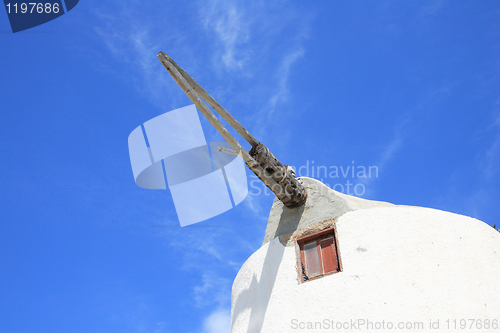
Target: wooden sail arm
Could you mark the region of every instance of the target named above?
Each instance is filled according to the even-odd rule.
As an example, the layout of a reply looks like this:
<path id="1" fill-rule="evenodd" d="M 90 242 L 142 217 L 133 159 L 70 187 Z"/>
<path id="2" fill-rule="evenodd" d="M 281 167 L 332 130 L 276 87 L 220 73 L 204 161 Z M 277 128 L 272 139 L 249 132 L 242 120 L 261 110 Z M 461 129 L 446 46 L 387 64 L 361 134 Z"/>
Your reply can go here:
<path id="1" fill-rule="evenodd" d="M 242 157 L 251 171 L 255 173 L 274 194 L 288 207 L 300 205 L 304 202 L 307 196 L 306 190 L 291 171 L 277 160 L 267 147 L 260 143 L 233 117 L 189 75 L 167 55 L 161 51 L 157 56 L 161 62 L 187 96 L 214 127 L 224 138 L 230 145 L 238 155 Z M 204 101 L 210 105 L 253 146 L 249 153 L 242 147 L 239 143 L 228 131 L 211 110 L 207 106 Z"/>
<path id="2" fill-rule="evenodd" d="M 198 94 L 205 101 L 227 121 L 252 147 L 256 146 L 260 143 L 223 107 L 185 71 L 171 58 L 163 52 L 159 52 L 159 56 L 161 62 L 160 54 L 164 59 L 168 59 L 172 66 L 176 68 L 179 73 L 183 76 L 186 81 Z"/>

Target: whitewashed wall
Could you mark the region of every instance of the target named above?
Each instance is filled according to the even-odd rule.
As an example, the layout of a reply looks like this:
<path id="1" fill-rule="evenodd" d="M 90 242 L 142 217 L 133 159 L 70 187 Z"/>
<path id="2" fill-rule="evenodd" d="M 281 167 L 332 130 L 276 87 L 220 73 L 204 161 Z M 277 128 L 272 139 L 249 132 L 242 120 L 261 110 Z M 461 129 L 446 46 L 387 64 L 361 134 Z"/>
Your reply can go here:
<path id="1" fill-rule="evenodd" d="M 232 321 L 231 332 L 357 332 L 390 331 L 421 332 L 500 332 L 500 327 L 495 330 L 493 320 L 500 321 L 500 233 L 481 221 L 468 217 L 432 209 L 404 206 L 395 206 L 349 211 L 339 217 L 336 225 L 343 271 L 320 279 L 298 284 L 295 248 L 283 246 L 277 237 L 266 243 L 246 261 L 234 281 L 232 296 Z M 418 327 L 422 323 L 425 329 L 394 329 L 401 325 Z M 462 319 L 467 320 L 467 329 L 461 329 Z M 468 319 L 481 320 L 472 322 Z"/>

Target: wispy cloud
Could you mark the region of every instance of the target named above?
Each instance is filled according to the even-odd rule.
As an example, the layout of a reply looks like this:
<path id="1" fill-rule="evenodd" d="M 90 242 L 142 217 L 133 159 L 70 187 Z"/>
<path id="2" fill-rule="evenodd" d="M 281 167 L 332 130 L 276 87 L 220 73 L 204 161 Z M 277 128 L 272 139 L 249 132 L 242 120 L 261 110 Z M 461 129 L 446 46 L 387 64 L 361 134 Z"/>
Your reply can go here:
<path id="1" fill-rule="evenodd" d="M 492 197 L 498 192 L 500 157 L 500 99 L 498 99 L 495 106 L 495 110 L 493 114 L 493 120 L 487 131 L 489 138 L 489 143 L 484 151 L 478 155 L 476 162 L 480 171 L 476 181 L 476 187 L 465 196 L 466 204 L 470 215 L 474 217 L 481 218 L 485 215 L 486 210 L 492 203 Z M 485 221 L 491 223 L 494 221 Z"/>
<path id="2" fill-rule="evenodd" d="M 245 42 L 249 40 L 249 19 L 241 5 L 241 2 L 239 7 L 238 2 L 219 0 L 214 0 L 210 1 L 204 1 L 200 3 L 199 12 L 205 29 L 215 34 L 215 43 L 218 47 L 214 57 L 220 58 L 227 69 L 242 69 L 249 57 L 249 52 L 245 50 L 244 46 Z"/>
<path id="3" fill-rule="evenodd" d="M 376 163 L 373 165 L 377 167 L 377 175 L 384 171 L 389 164 L 395 159 L 397 158 L 397 154 L 403 149 L 405 140 L 409 134 L 407 130 L 408 125 L 411 121 L 411 116 L 407 113 L 395 126 L 393 130 L 394 133 L 391 141 L 381 147 Z M 367 197 L 374 197 L 376 191 L 373 183 L 378 177 L 369 177 L 367 178 L 359 178 L 358 182 L 363 185 L 366 190 L 363 195 Z"/>
<path id="4" fill-rule="evenodd" d="M 493 225 L 495 221 L 487 220 L 487 216 L 495 215 L 490 212 L 491 208 L 495 203 L 494 198 L 499 194 L 498 187 L 500 179 L 500 99 L 498 99 L 493 108 L 491 124 L 479 133 L 471 133 L 471 137 L 481 137 L 481 145 L 475 159 L 471 161 L 474 166 L 471 170 L 455 170 L 449 177 L 449 186 L 446 194 L 441 199 L 443 206 L 452 211 L 471 216 L 482 220 Z"/>
<path id="5" fill-rule="evenodd" d="M 267 220 L 267 216 L 268 212 L 267 213 L 262 205 L 262 201 L 259 199 L 264 191 L 265 190 L 265 186 L 259 178 L 251 176 L 250 180 L 250 184 L 251 188 L 249 193 L 246 199 L 242 203 L 256 218 L 261 219 Z"/>
<path id="6" fill-rule="evenodd" d="M 213 272 L 205 271 L 202 276 L 202 280 L 201 284 L 197 285 L 193 288 L 194 292 L 194 298 L 196 302 L 197 306 L 202 307 L 209 306 L 213 307 L 214 303 L 218 306 L 222 306 L 227 304 L 230 299 L 231 289 L 230 291 L 231 281 L 229 279 L 221 277 Z"/>
<path id="7" fill-rule="evenodd" d="M 133 82 L 138 92 L 148 98 L 152 104 L 165 111 L 179 107 L 186 98 L 158 61 L 156 55 L 161 49 L 166 51 L 218 100 L 224 103 L 224 99 L 229 96 L 238 103 L 225 108 L 242 111 L 245 115 L 242 119 L 237 112 L 232 112 L 242 123 L 251 124 L 250 129 L 257 135 L 267 136 L 266 129 L 275 120 L 288 110 L 291 85 L 290 77 L 294 66 L 306 54 L 303 43 L 308 37 L 308 27 L 313 15 L 306 10 L 297 8 L 286 1 L 275 3 L 215 0 L 197 2 L 198 19 L 188 19 L 186 25 L 193 23 L 192 31 L 187 31 L 168 22 L 160 28 L 153 19 L 141 14 L 138 2 L 120 6 L 118 15 L 96 13 L 102 23 L 93 28 L 96 34 L 117 61 L 123 63 L 124 71 L 115 74 Z M 215 131 L 209 127 L 209 134 L 214 135 Z M 167 10 L 164 6 L 157 11 Z M 205 33 L 199 35 L 199 29 Z M 286 139 L 288 133 L 282 133 Z"/>
<path id="8" fill-rule="evenodd" d="M 306 10 L 301 10 L 286 1 L 281 1 L 277 3 L 212 0 L 200 2 L 199 13 L 205 32 L 212 44 L 210 48 L 213 65 L 221 75 L 225 77 L 224 84 L 217 87 L 218 94 L 223 96 L 229 94 L 232 89 L 231 84 L 235 75 L 240 77 L 237 95 L 240 103 L 247 103 L 251 104 L 253 127 L 252 133 L 260 137 L 267 136 L 266 129 L 273 124 L 269 121 L 285 112 L 286 104 L 289 100 L 290 80 L 290 74 L 299 59 L 303 57 L 305 53 L 303 43 L 308 34 L 308 28 L 312 15 Z M 281 133 L 285 138 L 288 133 Z"/>
<path id="9" fill-rule="evenodd" d="M 393 135 L 392 139 L 380 148 L 378 157 L 373 165 L 377 166 L 379 173 L 383 173 L 386 168 L 398 158 L 398 152 L 402 155 L 407 154 L 402 152 L 405 145 L 405 141 L 414 136 L 420 131 L 425 130 L 424 124 L 427 119 L 435 117 L 435 108 L 442 100 L 450 95 L 454 89 L 458 86 L 459 82 L 446 80 L 437 85 L 430 87 L 426 93 L 421 97 L 419 102 L 414 107 L 402 112 L 392 129 Z M 367 189 L 365 193 L 367 197 L 373 197 L 376 190 L 374 183 L 377 178 L 368 178 L 360 179 L 360 183 L 364 184 Z"/>
<path id="10" fill-rule="evenodd" d="M 190 291 L 188 292 L 191 305 L 200 308 L 210 308 L 227 306 L 230 300 L 232 281 L 227 275 L 233 276 L 245 258 L 241 258 L 242 252 L 250 252 L 245 248 L 235 248 L 234 243 L 239 241 L 240 237 L 237 232 L 230 227 L 216 227 L 210 228 L 196 228 L 192 227 L 178 228 L 169 228 L 159 231 L 159 235 L 166 240 L 166 244 L 170 251 L 175 254 L 179 261 L 179 270 L 185 272 L 182 274 L 192 274 L 196 277 Z"/>
<path id="11" fill-rule="evenodd" d="M 100 10 L 95 12 L 101 23 L 94 27 L 94 31 L 116 61 L 120 62 L 123 66 L 123 71 L 115 74 L 125 81 L 131 81 L 140 94 L 144 95 L 154 105 L 163 110 L 168 111 L 179 106 L 178 100 L 183 97 L 182 92 L 175 84 L 156 57 L 157 53 L 162 50 L 168 45 L 170 50 L 177 50 L 184 37 L 175 31 L 170 30 L 168 35 L 144 17 L 138 14 L 137 5 L 131 4 L 118 7 L 120 11 L 117 15 L 103 14 Z"/>
<path id="12" fill-rule="evenodd" d="M 494 119 L 489 129 L 493 134 L 492 140 L 489 147 L 486 151 L 484 159 L 483 173 L 485 180 L 491 180 L 498 175 L 500 156 L 500 97 L 496 103 L 496 108 L 499 109 L 495 112 Z"/>
<path id="13" fill-rule="evenodd" d="M 438 14 L 441 10 L 447 3 L 447 0 L 435 0 L 426 6 L 423 6 L 420 14 L 422 17 L 425 16 L 430 16 Z"/>
<path id="14" fill-rule="evenodd" d="M 119 279 L 108 285 L 105 291 L 100 292 L 99 294 L 95 295 L 96 311 L 98 311 L 105 320 L 118 330 L 122 330 L 128 332 L 135 332 L 140 333 L 144 332 L 165 333 L 172 332 L 166 322 L 152 320 L 156 309 L 152 308 L 153 301 L 146 295 L 140 292 L 133 283 L 124 279 Z"/>
<path id="15" fill-rule="evenodd" d="M 406 128 L 409 123 L 411 118 L 409 114 L 406 114 L 406 116 L 400 120 L 397 124 L 394 129 L 394 136 L 392 140 L 385 146 L 380 154 L 379 159 L 376 164 L 379 169 L 380 170 L 384 169 L 389 162 L 393 159 L 398 151 L 402 149 L 404 142 L 405 137 L 405 133 L 407 133 Z"/>
<path id="16" fill-rule="evenodd" d="M 278 104 L 282 103 L 287 101 L 289 96 L 289 78 L 292 65 L 300 58 L 304 56 L 304 50 L 301 46 L 297 46 L 297 49 L 293 50 L 289 53 L 285 55 L 275 76 L 277 79 L 277 83 L 276 88 L 274 94 L 270 97 L 266 112 L 269 119 L 274 113 Z"/>

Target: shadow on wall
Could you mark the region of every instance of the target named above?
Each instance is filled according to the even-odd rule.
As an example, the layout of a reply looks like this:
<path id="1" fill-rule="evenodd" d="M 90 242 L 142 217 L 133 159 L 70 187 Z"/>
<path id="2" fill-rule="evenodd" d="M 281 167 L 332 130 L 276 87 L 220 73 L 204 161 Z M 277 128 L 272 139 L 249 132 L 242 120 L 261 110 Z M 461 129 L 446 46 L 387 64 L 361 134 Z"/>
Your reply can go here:
<path id="1" fill-rule="evenodd" d="M 235 303 L 233 311 L 234 317 L 231 323 L 231 332 L 233 329 L 233 324 L 237 321 L 237 317 L 246 308 L 248 303 L 253 304 L 261 304 L 260 308 L 251 308 L 248 326 L 246 333 L 257 333 L 261 332 L 266 312 L 274 285 L 276 280 L 277 273 L 281 263 L 285 249 L 285 247 L 278 242 L 269 242 L 265 258 L 263 263 L 261 275 L 258 280 L 254 273 L 249 287 L 241 293 Z M 293 210 L 293 214 L 282 212 L 276 236 L 280 234 L 280 228 L 285 225 L 287 232 L 292 225 L 296 230 L 304 209 L 304 205 Z M 253 301 L 258 297 L 258 302 Z"/>
<path id="2" fill-rule="evenodd" d="M 289 209 L 288 207 L 284 206 L 281 214 L 279 223 L 273 238 L 289 233 L 292 233 L 296 231 L 299 225 L 301 218 L 307 204 L 305 204 L 295 208 Z"/>

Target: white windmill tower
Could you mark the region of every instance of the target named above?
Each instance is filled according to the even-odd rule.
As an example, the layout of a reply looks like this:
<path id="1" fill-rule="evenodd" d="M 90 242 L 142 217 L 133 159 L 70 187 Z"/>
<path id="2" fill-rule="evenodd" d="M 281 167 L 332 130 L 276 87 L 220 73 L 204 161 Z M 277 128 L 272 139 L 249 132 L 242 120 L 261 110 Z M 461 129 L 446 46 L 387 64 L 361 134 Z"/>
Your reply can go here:
<path id="1" fill-rule="evenodd" d="M 233 284 L 231 312 L 231 333 L 282 332 L 348 332 L 390 330 L 401 332 L 456 332 L 466 330 L 473 332 L 500 332 L 500 234 L 483 222 L 469 217 L 428 208 L 394 205 L 390 203 L 366 200 L 336 192 L 320 182 L 310 178 L 296 178 L 293 170 L 280 162 L 179 66 L 164 53 L 159 52 L 159 59 L 185 93 L 249 167 L 277 197 L 272 206 L 262 246 L 243 264 Z M 249 152 L 245 151 L 204 103 L 202 98 L 211 106 L 253 146 Z"/>

